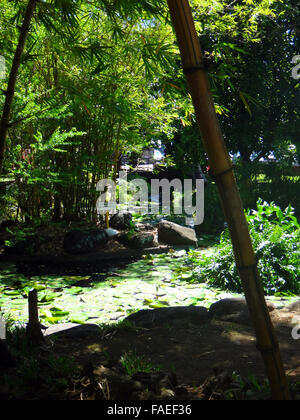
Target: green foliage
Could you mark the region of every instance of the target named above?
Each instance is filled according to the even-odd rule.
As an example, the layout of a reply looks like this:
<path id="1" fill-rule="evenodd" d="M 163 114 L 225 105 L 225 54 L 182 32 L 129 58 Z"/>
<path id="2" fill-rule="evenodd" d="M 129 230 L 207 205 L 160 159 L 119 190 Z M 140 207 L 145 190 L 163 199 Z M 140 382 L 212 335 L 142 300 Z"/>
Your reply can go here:
<path id="1" fill-rule="evenodd" d="M 24 241 L 30 237 L 33 237 L 35 234 L 35 232 L 33 228 L 27 227 L 29 228 L 24 227 L 20 228 L 17 228 L 14 232 L 9 229 L 6 231 L 12 235 L 12 239 L 8 240 L 5 241 L 5 245 L 8 247 L 11 247 L 19 243 Z"/>
<path id="2" fill-rule="evenodd" d="M 167 72 L 171 72 L 178 53 L 170 40 L 172 29 L 159 19 L 164 8 L 159 1 L 130 2 L 122 1 L 76 2 L 69 0 L 53 0 L 38 4 L 37 11 L 21 68 L 13 108 L 5 169 L 16 182 L 12 201 L 6 203 L 14 215 L 28 219 L 45 215 L 69 220 L 81 217 L 95 219 L 97 195 L 96 186 L 100 179 L 114 177 L 117 172 L 120 157 L 135 152 L 139 153 L 161 135 L 170 136 L 173 130 L 171 124 L 178 114 L 177 105 L 161 94 L 161 85 Z M 0 17 L 9 26 L 0 36 L 0 46 L 3 45 L 8 69 L 14 52 L 7 52 L 8 46 L 7 37 L 13 45 L 19 35 L 13 15 L 19 12 L 19 5 L 5 3 L 0 9 Z M 3 78 L 0 82 L 0 89 L 5 90 L 7 81 Z M 0 107 L 3 103 L 4 95 L 0 96 Z M 158 14 L 155 20 L 151 21 L 152 14 Z"/>
<path id="3" fill-rule="evenodd" d="M 266 380 L 262 381 L 257 378 L 253 375 L 251 375 L 247 378 L 243 377 L 237 372 L 233 372 L 232 377 L 232 382 L 229 389 L 224 392 L 224 400 L 240 400 L 243 394 L 243 400 L 264 400 L 269 399 L 270 394 L 271 394 L 269 382 Z"/>
<path id="4" fill-rule="evenodd" d="M 65 0 L 50 0 L 38 2 L 20 69 L 10 124 L 5 163 L 5 174 L 17 181 L 0 199 L 2 216 L 29 219 L 45 216 L 69 220 L 83 217 L 94 220 L 97 197 L 96 185 L 101 178 L 114 178 L 118 170 L 121 157 L 140 154 L 142 150 L 150 145 L 165 146 L 167 164 L 174 164 L 188 176 L 192 175 L 199 162 L 205 167 L 206 160 L 181 64 L 167 9 L 167 3 L 156 0 L 131 1 L 100 0 L 96 2 Z M 241 155 L 242 161 L 267 159 L 272 151 L 277 160 L 289 166 L 299 158 L 297 138 L 299 119 L 296 111 L 299 83 L 290 77 L 291 57 L 299 52 L 299 37 L 296 31 L 299 8 L 294 1 L 269 0 L 265 1 L 192 0 L 191 4 L 202 46 L 210 60 L 209 74 L 217 111 L 230 153 Z M 0 6 L 0 51 L 10 69 L 26 2 L 2 0 Z M 216 192 L 209 186 L 206 216 L 206 231 L 223 223 Z M 285 183 L 278 204 L 285 207 L 294 195 L 293 207 L 298 207 L 292 183 Z M 245 204 L 251 209 L 259 196 L 271 202 L 267 188 L 261 184 Z M 242 193 L 247 196 L 254 191 L 248 182 L 241 182 Z M 6 78 L 0 81 L 0 91 L 5 92 L 8 83 Z M 0 108 L 6 97 L 0 93 Z M 278 183 L 274 182 L 272 193 L 277 190 Z"/>
<path id="5" fill-rule="evenodd" d="M 146 373 L 157 372 L 161 370 L 160 367 L 154 367 L 152 363 L 144 356 L 139 356 L 136 352 L 132 351 L 131 351 L 122 356 L 120 360 L 122 366 L 126 373 L 130 376 L 132 376 L 137 373 L 142 373 L 140 372 Z"/>
<path id="6" fill-rule="evenodd" d="M 245 201 L 245 207 L 253 208 L 259 196 L 270 203 L 277 195 L 278 185 L 281 181 L 279 206 L 286 206 L 293 200 L 293 205 L 299 212 L 299 193 L 292 193 L 292 189 L 298 187 L 282 181 L 283 169 L 290 170 L 292 165 L 299 164 L 299 114 L 296 110 L 299 106 L 299 81 L 295 81 L 291 76 L 291 58 L 300 51 L 299 36 L 296 23 L 299 19 L 299 4 L 293 0 L 283 1 L 273 0 L 263 1 L 257 0 L 233 2 L 229 1 L 192 0 L 192 5 L 201 44 L 210 62 L 208 71 L 218 115 L 227 146 L 231 154 L 252 166 L 251 175 L 258 175 L 262 169 L 272 173 L 274 189 L 268 189 L 263 185 L 250 186 L 245 177 L 240 184 L 242 192 L 253 198 Z M 187 105 L 181 105 L 181 120 L 176 121 L 176 133 L 174 138 L 166 141 L 167 152 L 172 155 L 178 168 L 191 174 L 199 162 L 205 167 L 207 163 L 193 111 L 189 113 Z M 277 168 L 275 175 L 273 164 L 270 170 L 257 165 L 261 159 L 270 160 L 270 156 L 275 156 Z M 184 77 L 179 70 L 174 84 L 185 92 Z M 262 194 L 255 194 L 260 186 Z M 208 197 L 209 202 L 214 203 L 213 198 Z M 283 52 L 278 58 L 278 50 Z M 176 89 L 172 95 L 176 96 Z"/>
<path id="7" fill-rule="evenodd" d="M 16 267 L 6 264 L 0 268 L 0 306 L 6 318 L 10 318 L 11 322 L 26 323 L 28 319 L 28 292 L 35 287 L 39 295 L 39 311 L 41 323 L 46 326 L 70 322 L 81 324 L 91 322 L 101 325 L 114 324 L 120 322 L 119 328 L 134 327 L 121 322 L 131 314 L 138 311 L 166 307 L 195 305 L 200 303 L 208 308 L 213 303 L 218 300 L 221 290 L 213 289 L 205 285 L 200 287 L 197 282 L 197 275 L 193 273 L 193 264 L 189 262 L 187 252 L 183 250 L 160 255 L 147 255 L 142 260 L 134 262 L 116 272 L 106 272 L 97 275 L 69 276 L 55 276 L 45 275 L 28 278 L 23 275 L 16 273 Z M 210 242 L 213 238 L 206 238 Z"/>
<path id="8" fill-rule="evenodd" d="M 8 394 L 19 395 L 20 398 L 28 393 L 33 392 L 57 393 L 66 390 L 77 373 L 77 367 L 73 359 L 63 357 L 55 356 L 47 352 L 41 354 L 39 350 L 33 349 L 26 339 L 26 329 L 24 324 L 14 322 L 13 320 L 6 316 L 5 317 L 7 328 L 7 342 L 16 362 L 16 366 L 14 370 L 9 371 L 0 377 L 0 385 L 1 391 L 5 390 Z"/>
<path id="9" fill-rule="evenodd" d="M 258 260 L 258 267 L 266 293 L 270 295 L 286 296 L 300 293 L 300 274 L 299 263 L 300 251 L 299 247 L 300 233 L 300 226 L 295 216 L 291 206 L 283 211 L 273 203 L 270 204 L 260 201 L 257 204 L 257 211 L 247 211 L 247 218 Z M 232 291 L 242 292 L 242 288 L 235 262 L 230 238 L 229 231 L 225 231 L 221 237 L 220 243 L 209 256 L 205 256 L 197 261 L 195 255 L 191 254 L 192 261 L 198 265 L 198 281 L 203 282 Z"/>

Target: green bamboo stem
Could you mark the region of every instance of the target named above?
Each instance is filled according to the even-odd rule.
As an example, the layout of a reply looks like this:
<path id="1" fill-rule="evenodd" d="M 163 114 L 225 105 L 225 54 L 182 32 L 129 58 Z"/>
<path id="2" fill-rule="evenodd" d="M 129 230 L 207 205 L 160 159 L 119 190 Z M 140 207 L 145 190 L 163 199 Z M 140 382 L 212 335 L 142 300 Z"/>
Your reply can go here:
<path id="1" fill-rule="evenodd" d="M 263 287 L 257 268 L 257 263 L 242 203 L 234 174 L 233 165 L 226 147 L 216 113 L 208 79 L 206 72 L 202 53 L 191 10 L 188 0 L 168 0 L 169 7 L 181 54 L 184 71 L 186 75 L 203 141 L 210 163 L 213 172 L 215 176 L 224 213 L 229 226 L 237 265 L 251 316 L 256 333 L 257 341 L 257 346 L 262 355 L 271 387 L 273 399 L 278 400 L 289 400 L 290 396 L 288 384 L 275 332 L 265 300 Z"/>
<path id="2" fill-rule="evenodd" d="M 9 77 L 4 106 L 2 116 L 0 122 L 0 173 L 1 175 L 3 163 L 5 150 L 6 139 L 10 123 L 10 118 L 13 100 L 16 86 L 17 78 L 21 61 L 25 46 L 26 41 L 29 33 L 31 20 L 36 6 L 37 0 L 29 0 L 28 3 L 20 33 L 18 44 L 15 53 L 12 66 Z"/>

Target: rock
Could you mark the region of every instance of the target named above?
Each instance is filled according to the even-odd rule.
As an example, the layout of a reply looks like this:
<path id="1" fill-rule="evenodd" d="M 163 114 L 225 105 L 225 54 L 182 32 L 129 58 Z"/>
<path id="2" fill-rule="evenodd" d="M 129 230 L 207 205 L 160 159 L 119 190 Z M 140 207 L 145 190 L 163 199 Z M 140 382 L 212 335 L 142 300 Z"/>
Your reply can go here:
<path id="1" fill-rule="evenodd" d="M 248 310 L 244 310 L 233 314 L 220 316 L 219 318 L 221 321 L 234 323 L 247 326 L 251 325 L 252 321 Z"/>
<path id="2" fill-rule="evenodd" d="M 150 234 L 145 234 L 140 234 L 134 235 L 131 239 L 132 246 L 135 248 L 140 249 L 150 248 L 154 246 L 155 237 L 154 234 L 148 233 Z"/>
<path id="3" fill-rule="evenodd" d="M 287 307 L 287 311 L 288 310 L 292 312 L 300 312 L 300 300 L 297 301 Z"/>
<path id="4" fill-rule="evenodd" d="M 66 234 L 63 245 L 64 251 L 70 254 L 75 255 L 86 254 L 91 253 L 96 251 L 100 248 L 106 245 L 109 240 L 113 235 L 111 230 L 108 231 L 104 230 L 95 229 L 91 229 L 86 231 L 74 230 Z"/>
<path id="5" fill-rule="evenodd" d="M 117 237 L 116 236 L 120 233 L 117 230 L 109 228 L 110 229 L 106 229 L 105 231 L 109 238 Z"/>
<path id="6" fill-rule="evenodd" d="M 120 212 L 116 214 L 110 219 L 110 226 L 115 229 L 120 230 L 127 230 L 131 229 L 133 225 L 132 214 L 128 212 Z"/>
<path id="7" fill-rule="evenodd" d="M 275 304 L 272 303 L 267 301 L 267 306 L 270 313 L 274 312 L 277 308 Z"/>
<path id="8" fill-rule="evenodd" d="M 98 325 L 94 324 L 88 324 L 82 325 L 70 323 L 62 324 L 53 325 L 46 329 L 44 336 L 54 336 L 58 338 L 81 339 L 86 337 L 92 334 L 96 335 L 100 333 L 101 329 Z"/>
<path id="9" fill-rule="evenodd" d="M 171 400 L 175 399 L 175 392 L 173 390 L 169 389 L 162 389 L 161 392 L 160 396 L 162 400 Z"/>
<path id="10" fill-rule="evenodd" d="M 212 318 L 219 318 L 224 316 L 228 316 L 234 314 L 240 313 L 240 312 L 248 310 L 247 304 L 245 299 L 241 298 L 230 298 L 228 299 L 224 299 L 217 302 L 211 306 L 209 312 L 209 316 Z"/>
<path id="11" fill-rule="evenodd" d="M 141 249 L 150 248 L 154 246 L 155 237 L 154 234 L 149 233 L 142 233 L 131 236 L 128 234 L 124 233 L 120 235 L 119 234 L 118 240 L 121 244 L 137 249 Z"/>
<path id="12" fill-rule="evenodd" d="M 198 243 L 195 231 L 193 229 L 181 226 L 174 223 L 167 221 L 163 220 L 159 223 L 158 230 L 158 242 L 171 246 L 189 246 L 198 247 Z"/>
<path id="13" fill-rule="evenodd" d="M 189 307 L 176 307 L 162 308 L 151 310 L 142 310 L 127 317 L 126 320 L 134 324 L 138 327 L 145 328 L 151 328 L 155 327 L 160 326 L 167 323 L 193 323 L 198 325 L 206 323 L 208 320 L 208 313 L 207 309 L 203 307 L 198 307 L 193 306 Z"/>
<path id="14" fill-rule="evenodd" d="M 247 304 L 246 299 L 242 298 L 230 298 L 228 299 L 221 300 L 212 305 L 209 311 L 209 317 L 227 322 L 232 322 L 245 325 L 251 325 L 251 319 L 249 311 Z M 276 309 L 273 303 L 267 303 L 268 308 L 270 313 Z"/>

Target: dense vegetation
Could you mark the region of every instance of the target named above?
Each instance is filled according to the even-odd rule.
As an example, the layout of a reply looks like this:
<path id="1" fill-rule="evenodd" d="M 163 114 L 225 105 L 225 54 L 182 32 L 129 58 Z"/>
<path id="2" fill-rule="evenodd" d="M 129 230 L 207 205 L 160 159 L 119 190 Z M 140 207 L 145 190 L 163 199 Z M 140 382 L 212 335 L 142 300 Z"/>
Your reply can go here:
<path id="1" fill-rule="evenodd" d="M 299 295 L 300 291 L 300 271 L 299 267 L 300 251 L 299 243 L 300 235 L 300 226 L 295 216 L 293 210 L 290 205 L 284 212 L 273 203 L 270 204 L 259 201 L 257 205 L 257 210 L 247 211 L 247 217 L 253 242 L 257 256 L 259 269 L 265 290 L 268 295 L 286 296 L 291 295 Z M 234 259 L 231 242 L 227 229 L 221 236 L 220 244 L 214 248 L 212 254 L 199 259 L 195 253 L 190 253 L 190 260 L 197 265 L 194 278 L 201 282 L 205 282 L 214 286 L 241 293 L 242 287 L 237 268 Z"/>
<path id="2" fill-rule="evenodd" d="M 165 2 L 149 1 L 134 2 L 118 1 L 73 2 L 69 0 L 37 2 L 19 71 L 9 126 L 4 164 L 4 177 L 15 181 L 7 194 L 1 197 L 1 218 L 11 217 L 29 220 L 44 217 L 56 220 L 95 219 L 96 185 L 100 178 L 116 177 L 122 158 L 139 155 L 142 150 L 151 145 L 164 149 L 168 164 L 175 165 L 185 174 L 194 174 L 200 161 L 204 169 L 207 165 L 181 66 Z M 270 203 L 275 190 L 279 206 L 286 207 L 291 202 L 298 212 L 298 183 L 290 169 L 299 157 L 298 129 L 299 115 L 296 110 L 299 103 L 298 82 L 291 77 L 292 59 L 299 50 L 299 13 L 297 2 L 290 0 L 284 3 L 278 0 L 258 1 L 194 1 L 192 3 L 201 42 L 207 57 L 210 78 L 217 108 L 230 152 L 236 157 L 237 171 L 246 207 L 254 207 L 259 196 Z M 0 4 L 0 51 L 6 61 L 6 77 L 0 80 L 1 88 L 4 94 L 27 1 L 6 1 Z M 223 222 L 214 186 L 210 185 L 207 189 L 206 231 Z M 273 163 L 262 165 L 258 161 L 263 157 L 267 162 L 270 157 Z M 0 95 L 0 107 L 4 104 L 5 95 Z"/>
<path id="3" fill-rule="evenodd" d="M 84 324 L 91 322 L 102 326 L 97 339 L 113 338 L 118 329 L 136 329 L 122 320 L 137 310 L 168 308 L 172 306 L 203 306 L 207 308 L 225 296 L 238 296 L 243 291 L 233 253 L 229 232 L 226 228 L 214 177 L 202 144 L 166 1 L 156 0 L 0 0 L 0 254 L 6 258 L 11 249 L 26 248 L 25 257 L 40 257 L 36 251 L 45 242 L 47 256 L 56 254 L 60 238 L 75 227 L 94 229 L 109 222 L 97 214 L 98 182 L 104 179 L 116 181 L 123 165 L 129 168 L 129 178 L 142 176 L 133 171 L 143 160 L 143 152 L 150 149 L 161 152 L 161 158 L 154 167 L 154 175 L 163 178 L 205 178 L 205 223 L 197 229 L 200 251 L 170 251 L 160 256 L 149 255 L 126 266 L 89 267 L 82 273 L 75 263 L 72 274 L 49 275 L 44 264 L 0 264 L 0 311 L 8 325 L 8 342 L 0 341 L 0 365 L 16 364 L 0 378 L 0 396 L 12 398 L 57 395 L 86 382 L 87 375 L 79 373 L 75 362 L 64 355 L 52 358 L 53 348 L 31 349 L 37 344 L 23 328 L 28 319 L 28 298 L 32 291 L 39 294 L 35 309 L 37 327 L 44 343 L 39 320 L 47 327 L 67 323 Z M 190 0 L 217 112 L 228 149 L 232 158 L 251 233 L 265 292 L 275 304 L 289 304 L 300 294 L 300 201 L 299 77 L 293 73 L 300 51 L 299 32 L 299 0 Z M 142 370 L 146 374 L 160 373 L 160 368 L 133 350 L 123 354 L 119 362 L 122 373 L 132 377 Z M 124 233 L 129 242 L 139 231 L 136 221 L 157 226 L 159 217 L 134 214 L 128 231 Z M 229 383 L 240 382 L 237 389 L 226 394 L 232 400 L 243 390 L 267 391 L 252 378 L 246 385 L 235 372 Z M 182 223 L 183 216 L 171 214 L 170 219 Z M 109 397 L 102 389 L 101 400 Z M 98 394 L 100 385 L 94 378 Z M 32 395 L 25 392 L 32 386 Z"/>

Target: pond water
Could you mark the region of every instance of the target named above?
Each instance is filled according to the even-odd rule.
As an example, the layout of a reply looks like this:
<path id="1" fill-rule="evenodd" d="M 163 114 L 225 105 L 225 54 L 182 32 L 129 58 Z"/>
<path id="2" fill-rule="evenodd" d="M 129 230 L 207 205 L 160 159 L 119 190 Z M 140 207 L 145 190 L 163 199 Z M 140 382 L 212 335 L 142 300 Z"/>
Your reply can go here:
<path id="1" fill-rule="evenodd" d="M 27 277 L 17 273 L 15 265 L 1 265 L 0 270 L 0 307 L 6 318 L 23 323 L 28 321 L 27 296 L 31 288 L 36 288 L 39 293 L 39 306 L 41 321 L 44 325 L 69 322 L 81 323 L 111 324 L 121 321 L 132 313 L 142 309 L 153 309 L 161 307 L 200 305 L 208 308 L 216 301 L 229 297 L 238 297 L 239 295 L 212 288 L 207 285 L 194 282 L 194 275 L 193 268 L 188 261 L 186 251 L 180 251 L 157 256 L 147 256 L 143 259 L 129 264 L 124 268 L 116 268 L 104 273 L 100 272 L 85 276 L 41 276 Z M 284 299 L 273 298 L 279 307 L 284 305 Z"/>

